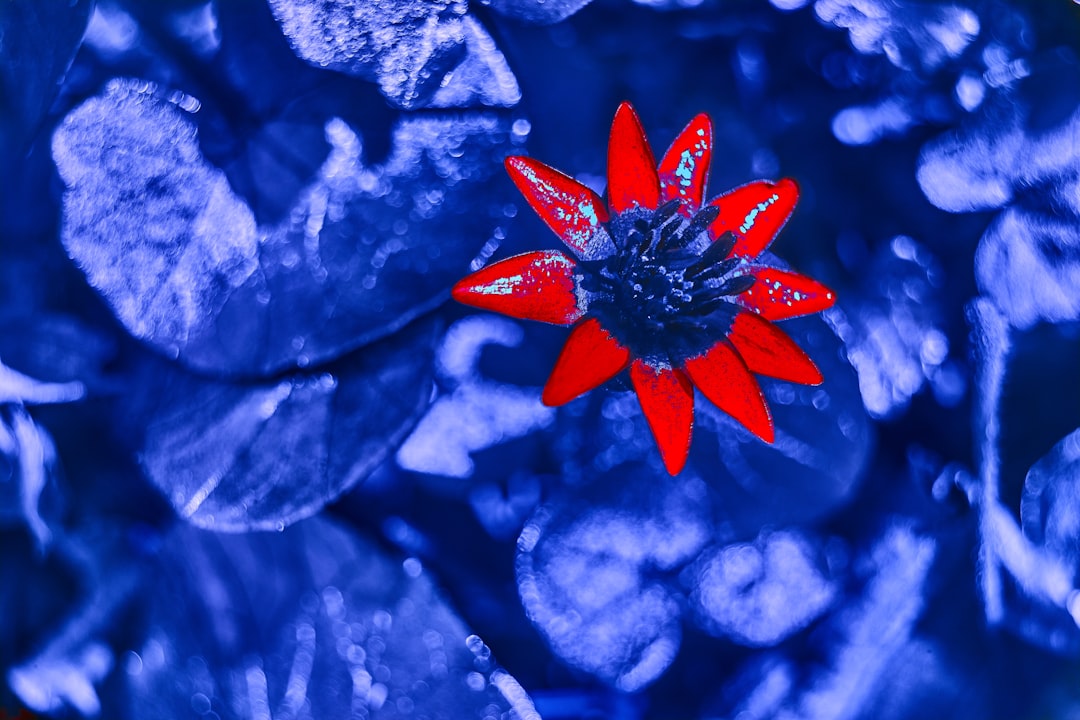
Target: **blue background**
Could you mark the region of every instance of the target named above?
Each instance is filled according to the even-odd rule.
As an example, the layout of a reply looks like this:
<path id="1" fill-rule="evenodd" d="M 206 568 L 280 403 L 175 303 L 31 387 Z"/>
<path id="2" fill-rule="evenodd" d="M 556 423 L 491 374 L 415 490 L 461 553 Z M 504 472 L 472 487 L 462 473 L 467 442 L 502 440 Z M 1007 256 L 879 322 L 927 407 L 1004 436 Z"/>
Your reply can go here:
<path id="1" fill-rule="evenodd" d="M 0 4 L 0 592 L 0 707 L 56 717 L 159 718 L 1068 718 L 1080 713 L 1080 604 L 1076 576 L 1080 553 L 1080 5 L 1066 0 L 782 0 L 198 1 L 11 0 Z M 716 135 L 708 197 L 758 178 L 795 177 L 803 195 L 771 252 L 838 293 L 835 309 L 781 324 L 820 366 L 826 382 L 815 389 L 764 379 L 778 441 L 767 447 L 699 396 L 688 469 L 669 477 L 624 377 L 556 411 L 538 398 L 567 330 L 473 311 L 449 302 L 449 286 L 487 261 L 560 244 L 518 195 L 501 167 L 506 154 L 529 154 L 603 192 L 610 119 L 621 100 L 633 102 L 658 156 L 695 113 L 710 113 Z"/>

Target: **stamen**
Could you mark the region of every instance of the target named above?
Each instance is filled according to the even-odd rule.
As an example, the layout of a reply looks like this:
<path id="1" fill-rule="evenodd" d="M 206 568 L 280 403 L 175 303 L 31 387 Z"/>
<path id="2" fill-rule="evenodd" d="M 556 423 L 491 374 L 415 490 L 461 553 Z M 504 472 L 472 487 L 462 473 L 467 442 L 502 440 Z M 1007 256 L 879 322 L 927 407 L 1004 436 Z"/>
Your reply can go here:
<path id="1" fill-rule="evenodd" d="M 722 295 L 705 300 L 697 299 L 690 305 L 684 314 L 700 317 L 709 315 L 726 306 L 731 305 L 726 296 Z"/>
<path id="2" fill-rule="evenodd" d="M 662 205 L 656 210 L 651 224 L 655 228 L 662 225 L 676 213 L 681 202 L 677 199 L 673 199 Z"/>
<path id="3" fill-rule="evenodd" d="M 711 248 L 713 248 L 715 253 L 719 255 L 723 258 L 727 258 L 731 253 L 735 246 L 737 240 L 733 233 L 726 231 L 712 243 Z"/>
<path id="4" fill-rule="evenodd" d="M 719 265 L 736 259 L 727 257 L 735 245 L 735 237 L 728 231 L 709 246 L 688 269 L 688 274 L 697 276 L 712 269 L 719 270 Z M 730 267 L 723 272 L 716 272 L 714 276 L 723 276 Z"/>
<path id="5" fill-rule="evenodd" d="M 716 290 L 728 296 L 732 296 L 740 294 L 750 289 L 755 284 L 755 277 L 751 275 L 740 275 L 728 279 Z"/>
<path id="6" fill-rule="evenodd" d="M 672 238 L 679 232 L 680 224 L 678 221 L 672 221 L 663 227 L 659 234 L 659 240 L 658 247 L 662 248 L 667 246 Z"/>
<path id="7" fill-rule="evenodd" d="M 693 218 L 684 233 L 684 237 L 687 242 L 691 241 L 707 229 L 716 219 L 719 215 L 720 211 L 719 207 L 713 205 L 709 205 L 700 210 Z"/>
<path id="8" fill-rule="evenodd" d="M 719 215 L 719 208 L 711 205 L 701 209 L 688 220 L 680 214 L 681 200 L 671 200 L 648 214 L 638 209 L 614 218 L 607 226 L 617 248 L 609 257 L 578 262 L 578 287 L 585 295 L 589 314 L 598 318 L 606 329 L 637 356 L 675 365 L 707 348 L 725 335 L 739 309 L 732 298 L 754 284 L 753 275 L 735 275 L 743 259 L 729 256 L 737 241 L 732 233 L 725 233 L 711 243 L 703 244 L 700 239 Z"/>

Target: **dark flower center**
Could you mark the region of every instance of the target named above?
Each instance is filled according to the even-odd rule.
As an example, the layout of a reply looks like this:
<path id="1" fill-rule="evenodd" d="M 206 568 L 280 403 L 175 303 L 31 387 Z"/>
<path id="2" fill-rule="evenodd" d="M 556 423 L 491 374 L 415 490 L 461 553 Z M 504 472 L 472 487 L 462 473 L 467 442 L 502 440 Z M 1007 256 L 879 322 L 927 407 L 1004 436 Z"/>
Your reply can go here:
<path id="1" fill-rule="evenodd" d="M 706 206 L 689 220 L 678 213 L 679 200 L 672 200 L 654 211 L 638 208 L 616 215 L 607 225 L 615 250 L 604 258 L 580 261 L 579 288 L 583 291 L 588 315 L 596 317 L 608 332 L 637 356 L 654 365 L 678 367 L 687 359 L 702 353 L 727 334 L 739 309 L 733 298 L 751 287 L 755 279 L 746 273 L 739 258 L 728 258 L 736 240 L 729 232 L 712 243 L 706 231 L 720 211 L 716 206 Z"/>

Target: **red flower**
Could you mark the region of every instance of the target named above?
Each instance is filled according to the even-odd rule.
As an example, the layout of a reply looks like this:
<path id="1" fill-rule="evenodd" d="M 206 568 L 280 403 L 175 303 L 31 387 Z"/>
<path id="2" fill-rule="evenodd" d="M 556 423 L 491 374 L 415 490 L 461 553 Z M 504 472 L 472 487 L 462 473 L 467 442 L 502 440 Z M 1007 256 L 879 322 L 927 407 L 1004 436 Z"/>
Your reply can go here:
<path id="1" fill-rule="evenodd" d="M 835 303 L 830 289 L 802 275 L 772 267 L 757 260 L 789 218 L 799 194 L 793 180 L 750 182 L 702 205 L 713 141 L 710 117 L 698 114 L 674 141 L 657 167 L 637 115 L 627 102 L 616 111 L 609 142 L 607 203 L 583 184 L 529 157 L 507 157 L 507 172 L 532 207 L 572 251 L 572 256 L 557 250 L 529 252 L 494 263 L 457 282 L 451 293 L 459 302 L 512 316 L 574 327 L 542 392 L 545 405 L 561 405 L 604 383 L 629 366 L 632 383 L 668 471 L 673 475 L 682 470 L 688 453 L 693 421 L 693 387 L 765 442 L 774 440 L 773 420 L 753 373 L 803 384 L 819 384 L 823 378 L 811 359 L 771 321 L 822 311 Z"/>

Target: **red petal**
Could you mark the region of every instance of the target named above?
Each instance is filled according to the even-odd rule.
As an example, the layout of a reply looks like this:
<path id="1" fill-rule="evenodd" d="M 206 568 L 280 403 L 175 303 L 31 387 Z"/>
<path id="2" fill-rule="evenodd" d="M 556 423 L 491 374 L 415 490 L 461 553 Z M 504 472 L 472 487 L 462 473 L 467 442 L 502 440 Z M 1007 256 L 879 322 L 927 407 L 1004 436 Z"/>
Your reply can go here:
<path id="1" fill-rule="evenodd" d="M 610 134 L 608 154 L 608 203 L 612 212 L 618 213 L 639 205 L 653 210 L 658 206 L 659 184 L 654 158 L 637 115 L 629 103 L 623 102 L 616 112 Z"/>
<path id="2" fill-rule="evenodd" d="M 511 156 L 506 158 L 504 163 L 510 177 L 536 213 L 570 248 L 581 254 L 585 254 L 589 244 L 603 223 L 608 222 L 609 214 L 601 199 L 593 190 L 562 173 L 538 161 L 523 156 Z"/>
<path id="3" fill-rule="evenodd" d="M 729 332 L 728 338 L 751 372 L 793 382 L 810 385 L 819 385 L 823 380 L 821 373 L 807 354 L 783 331 L 760 316 L 745 311 L 736 317 Z"/>
<path id="4" fill-rule="evenodd" d="M 797 184 L 792 179 L 783 179 L 776 183 L 761 181 L 752 182 L 737 188 L 713 200 L 710 204 L 720 206 L 721 213 L 708 229 L 713 238 L 719 237 L 726 231 L 733 232 L 737 242 L 731 254 L 751 258 L 756 257 L 770 245 L 789 218 L 798 199 L 799 193 Z"/>
<path id="5" fill-rule="evenodd" d="M 676 475 L 683 469 L 688 453 L 692 432 L 693 410 L 693 389 L 685 374 L 679 370 L 665 369 L 654 369 L 639 359 L 631 365 L 631 378 L 644 414 L 656 441 L 666 468 L 671 475 Z"/>
<path id="6" fill-rule="evenodd" d="M 574 261 L 561 252 L 552 250 L 525 253 L 489 265 L 459 281 L 452 289 L 452 297 L 461 303 L 515 317 L 563 325 L 573 324 L 581 317 L 575 292 Z"/>
<path id="7" fill-rule="evenodd" d="M 689 359 L 684 366 L 694 384 L 711 402 L 745 426 L 748 430 L 766 442 L 771 443 L 774 439 L 773 423 L 760 387 L 737 352 L 725 341 L 719 341 L 706 354 Z"/>
<path id="8" fill-rule="evenodd" d="M 835 301 L 835 295 L 829 288 L 803 275 L 770 267 L 759 267 L 751 272 L 757 280 L 750 289 L 736 297 L 736 301 L 744 307 L 755 312 L 768 320 L 779 320 L 819 312 L 832 306 Z"/>
<path id="9" fill-rule="evenodd" d="M 551 406 L 562 405 L 584 393 L 597 387 L 613 377 L 625 368 L 629 362 L 630 353 L 602 328 L 598 320 L 589 319 L 574 328 L 568 338 L 542 393 L 542 403 Z"/>
<path id="10" fill-rule="evenodd" d="M 701 207 L 712 153 L 712 126 L 708 114 L 698 114 L 686 127 L 673 142 L 661 160 L 658 172 L 660 187 L 660 203 L 675 199 L 683 200 L 680 209 L 684 215 L 690 216 Z"/>

